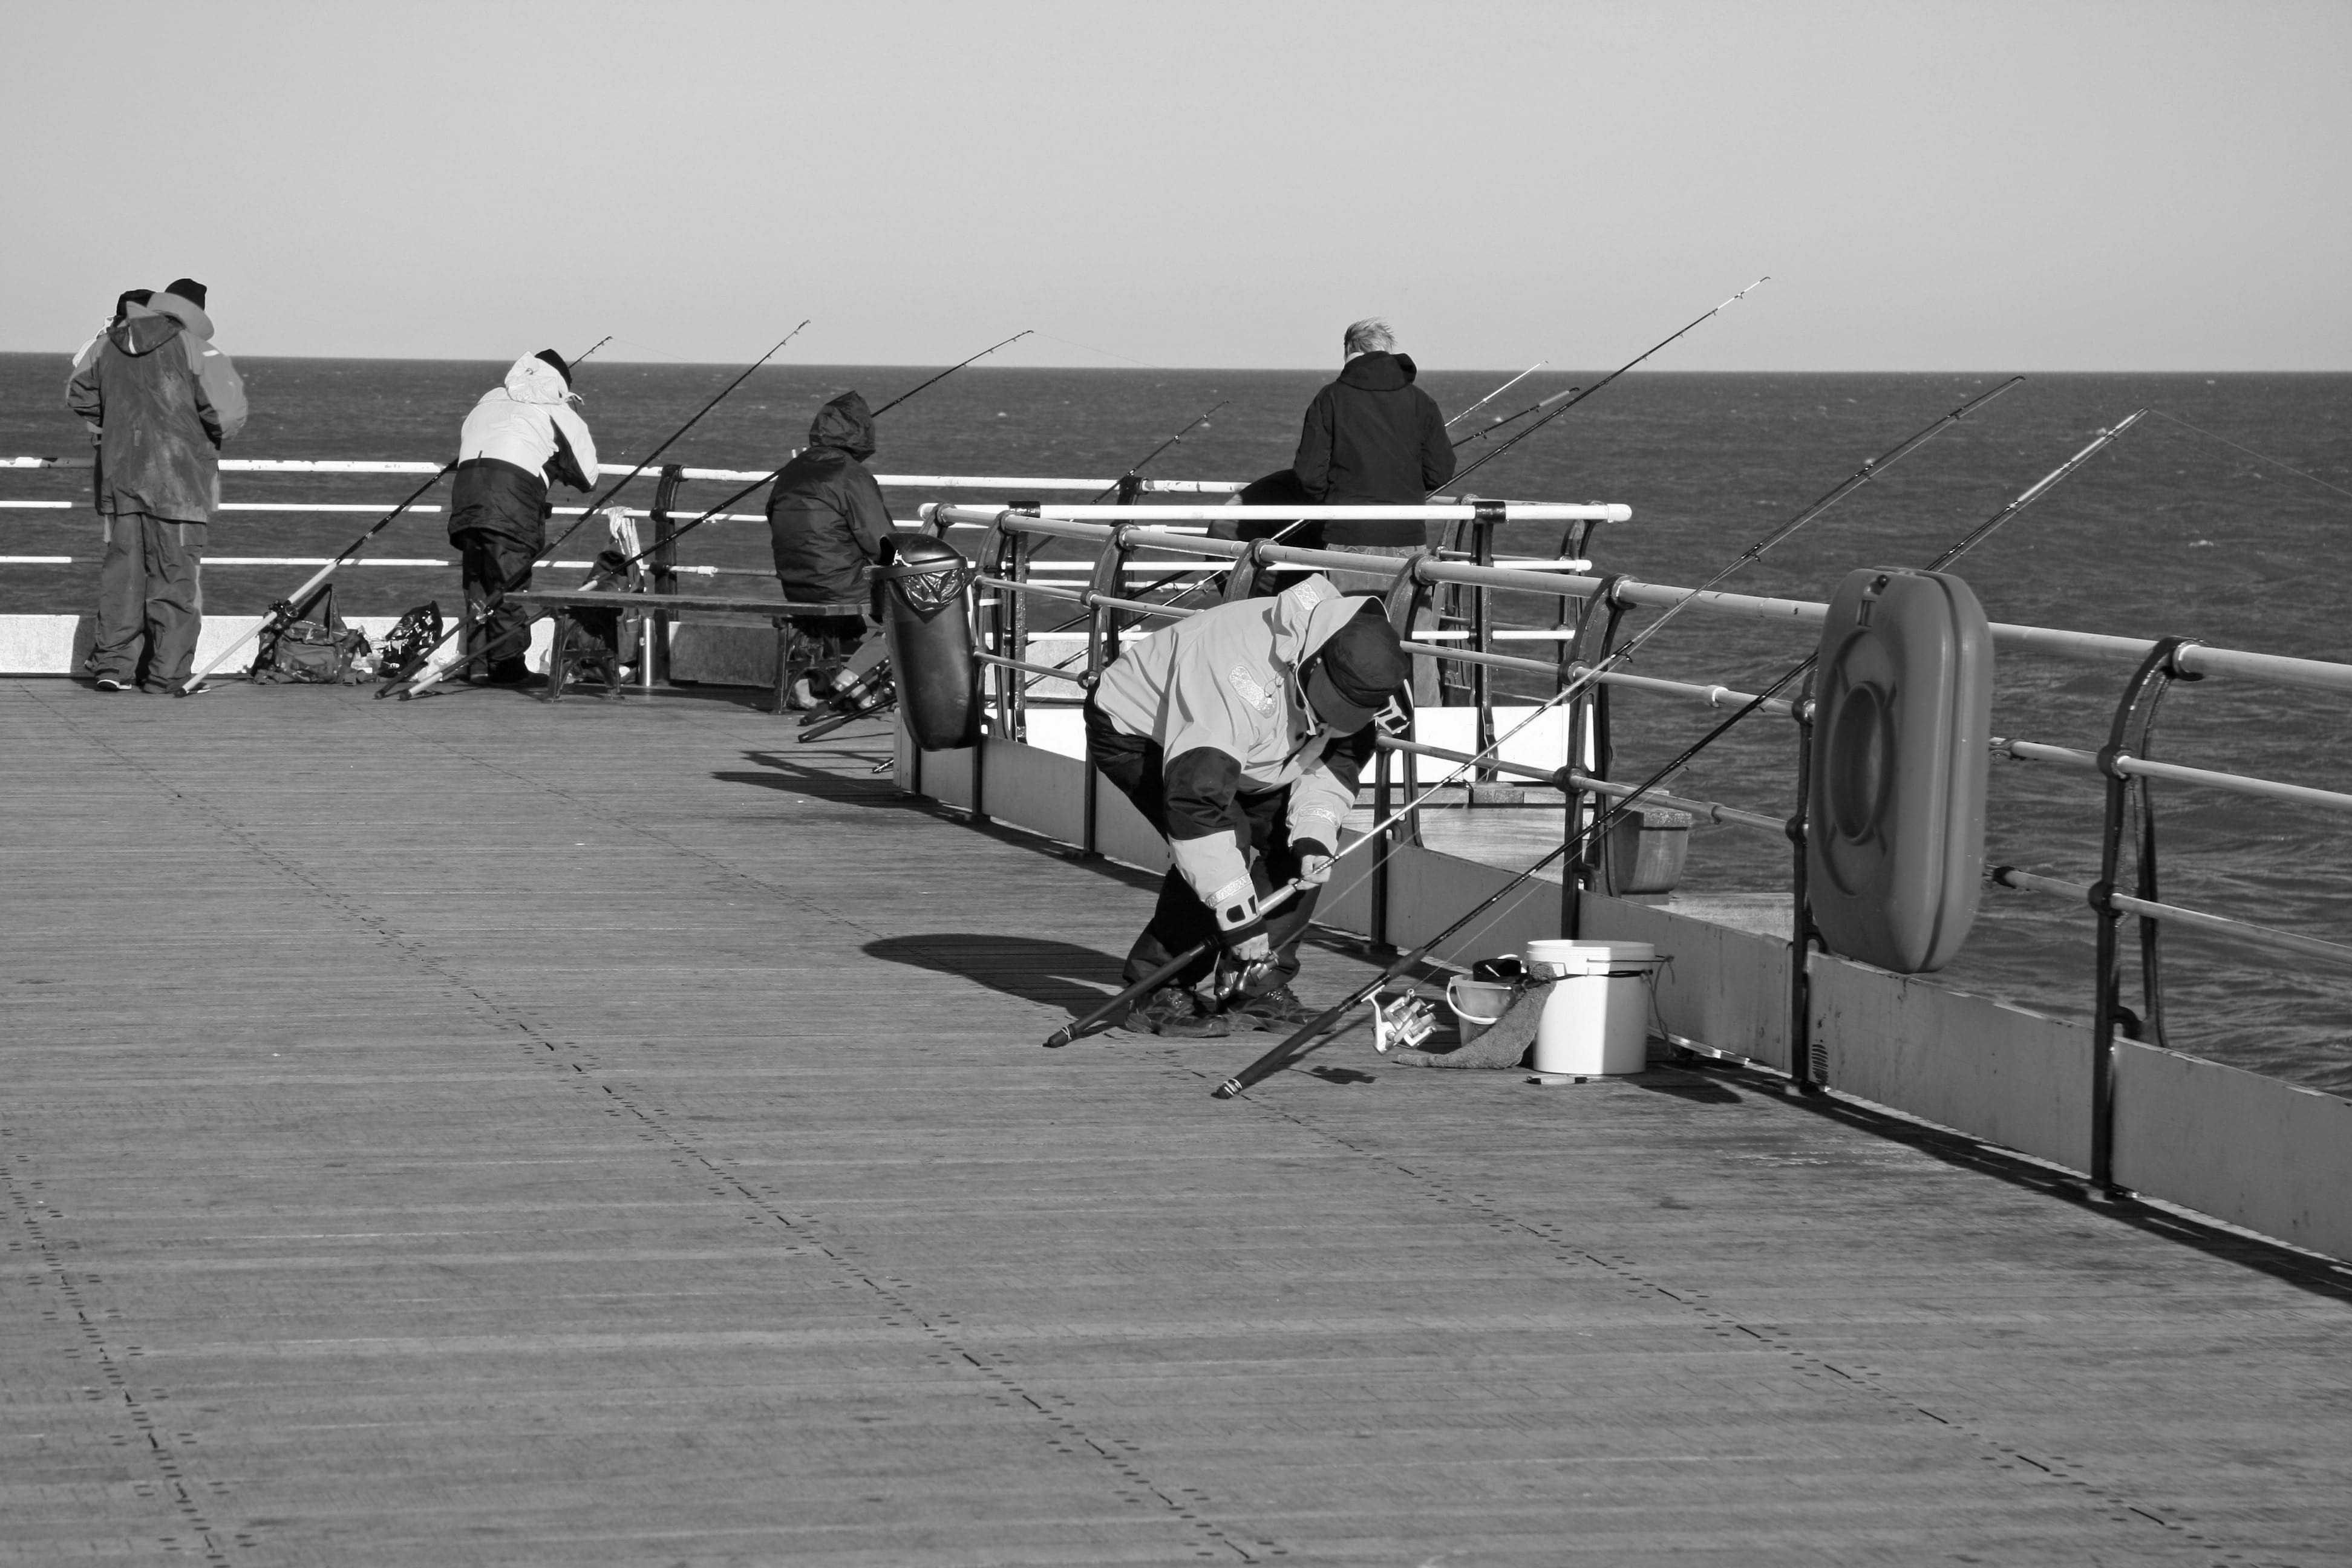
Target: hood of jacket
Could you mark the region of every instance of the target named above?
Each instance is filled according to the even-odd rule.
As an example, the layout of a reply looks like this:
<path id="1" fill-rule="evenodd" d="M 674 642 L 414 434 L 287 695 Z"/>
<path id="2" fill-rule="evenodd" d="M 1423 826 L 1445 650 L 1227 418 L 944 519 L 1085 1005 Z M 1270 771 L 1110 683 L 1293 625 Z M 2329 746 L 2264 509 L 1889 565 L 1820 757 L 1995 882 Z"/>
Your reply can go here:
<path id="1" fill-rule="evenodd" d="M 125 354 L 136 357 L 152 353 L 180 336 L 184 330 L 181 321 L 132 303 L 128 307 L 125 318 L 107 328 L 106 338 Z"/>
<path id="2" fill-rule="evenodd" d="M 183 297 L 166 292 L 152 295 L 146 309 L 177 321 L 197 338 L 209 342 L 214 337 L 214 327 L 208 316 L 202 308 Z M 127 312 L 137 312 L 142 307 L 128 304 Z"/>
<path id="3" fill-rule="evenodd" d="M 576 398 L 561 374 L 544 361 L 531 355 L 518 359 L 506 374 L 502 388 L 509 398 L 520 403 L 546 405 L 561 405 Z"/>
<path id="4" fill-rule="evenodd" d="M 1373 391 L 1393 391 L 1412 384 L 1417 377 L 1417 367 L 1408 354 L 1372 352 L 1358 355 L 1345 364 L 1337 379 L 1339 384 Z"/>
<path id="5" fill-rule="evenodd" d="M 853 391 L 838 395 L 822 406 L 810 427 L 809 442 L 812 447 L 829 447 L 843 450 L 861 461 L 876 450 L 874 418 L 860 393 Z"/>

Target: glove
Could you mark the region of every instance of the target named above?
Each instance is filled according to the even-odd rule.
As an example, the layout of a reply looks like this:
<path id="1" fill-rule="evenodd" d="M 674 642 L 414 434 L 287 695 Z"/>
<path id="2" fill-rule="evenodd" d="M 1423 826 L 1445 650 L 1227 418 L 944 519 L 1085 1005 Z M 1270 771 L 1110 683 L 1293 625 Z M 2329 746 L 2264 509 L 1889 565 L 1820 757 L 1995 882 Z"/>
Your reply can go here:
<path id="1" fill-rule="evenodd" d="M 1325 846 L 1317 841 L 1301 839 L 1294 842 L 1293 847 L 1299 857 L 1300 864 L 1297 879 L 1310 887 L 1321 887 L 1328 883 L 1336 858 Z"/>

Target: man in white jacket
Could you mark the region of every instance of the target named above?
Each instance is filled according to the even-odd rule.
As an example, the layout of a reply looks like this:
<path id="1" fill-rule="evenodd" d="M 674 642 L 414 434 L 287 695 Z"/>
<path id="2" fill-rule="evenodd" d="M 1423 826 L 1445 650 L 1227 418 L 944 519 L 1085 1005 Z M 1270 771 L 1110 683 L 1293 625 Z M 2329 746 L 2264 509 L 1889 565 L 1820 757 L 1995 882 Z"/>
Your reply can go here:
<path id="1" fill-rule="evenodd" d="M 448 527 L 450 540 L 460 550 L 466 599 L 465 651 L 486 659 L 490 684 L 519 685 L 527 680 L 528 616 L 505 602 L 507 595 L 529 587 L 534 560 L 545 546 L 549 486 L 558 480 L 583 492 L 595 485 L 599 470 L 593 440 L 584 421 L 571 408 L 570 367 L 553 350 L 515 361 L 500 385 L 485 394 L 464 420 Z"/>

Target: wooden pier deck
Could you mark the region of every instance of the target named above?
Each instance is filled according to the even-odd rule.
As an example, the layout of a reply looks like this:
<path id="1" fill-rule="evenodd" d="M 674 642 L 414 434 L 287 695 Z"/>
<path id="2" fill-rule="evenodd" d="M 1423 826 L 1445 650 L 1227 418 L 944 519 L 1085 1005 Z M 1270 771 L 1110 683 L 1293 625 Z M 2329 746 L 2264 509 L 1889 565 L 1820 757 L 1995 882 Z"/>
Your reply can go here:
<path id="1" fill-rule="evenodd" d="M 805 749 L 742 692 L 549 706 L 489 689 L 390 704 L 356 689 L 230 689 L 183 702 L 19 679 L 0 684 L 7 876 L 0 1000 L 0 1563 L 454 1564 L 2322 1563 L 2352 1562 L 2352 1291 L 2342 1270 L 2157 1211 L 2081 1204 L 2035 1167 L 1833 1100 L 1798 1100 L 1729 1070 L 1575 1089 L 1388 1067 L 1356 1036 L 1232 1104 L 1208 1091 L 1269 1037 L 1177 1045 L 1113 1034 L 1049 1054 L 1035 1041 L 1104 989 L 1150 897 L 1142 883 L 911 805 L 870 773 L 872 729 Z M 1309 1000 L 1365 972 L 1337 947 L 1309 952 Z"/>

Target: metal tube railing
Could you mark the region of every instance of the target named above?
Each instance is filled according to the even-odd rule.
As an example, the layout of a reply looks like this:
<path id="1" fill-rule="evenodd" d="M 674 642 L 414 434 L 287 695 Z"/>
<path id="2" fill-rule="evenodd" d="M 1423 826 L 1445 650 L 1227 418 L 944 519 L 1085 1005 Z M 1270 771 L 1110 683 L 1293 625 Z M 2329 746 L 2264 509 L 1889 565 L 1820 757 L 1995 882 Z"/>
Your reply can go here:
<path id="1" fill-rule="evenodd" d="M 2107 895 L 2116 910 L 2147 918 L 2272 944 L 2298 952 L 2352 965 L 2352 947 L 2171 904 L 2112 892 Z M 2095 887 L 2023 871 L 2012 867 L 1999 866 L 1987 868 L 1986 879 L 1999 886 L 2074 898 L 2090 904 Z"/>
<path id="2" fill-rule="evenodd" d="M 2167 780 L 2341 811 L 2352 811 L 2352 795 L 2118 754 L 2113 760 L 2113 767 L 2120 773 Z M 2102 770 L 2098 752 L 1997 737 L 1989 743 L 1992 752 L 2019 760 L 2053 762 L 2097 773 Z"/>
<path id="3" fill-rule="evenodd" d="M 2227 675 L 2273 685 L 2352 694 L 2352 665 L 2188 644 L 2180 647 L 2177 663 L 2189 675 Z M 1125 531 L 1129 547 L 1235 560 L 1255 552 L 1265 562 L 1396 577 L 1406 568 L 1402 560 L 1169 533 L 1131 526 Z M 1813 630 L 1827 617 L 1826 603 L 1707 591 L 1694 595 L 1685 588 L 1620 579 L 1612 592 L 1618 604 L 1664 608 L 1688 598 L 1693 611 Z M 2136 662 L 2155 649 L 2155 640 L 1993 622 L 1991 628 L 1995 647 L 2080 660 Z M 1419 581 L 1481 585 L 1568 598 L 1587 598 L 1602 585 L 1600 578 L 1423 559 L 1412 567 Z M 1105 525 L 1034 517 L 1019 512 L 927 503 L 919 510 L 973 526 L 998 523 L 1014 531 L 1098 544 L 1108 542 L 1111 530 Z M 1303 508 L 1275 508 L 1285 517 L 1297 516 Z M 1243 509 L 1213 509 L 1227 516 Z"/>

